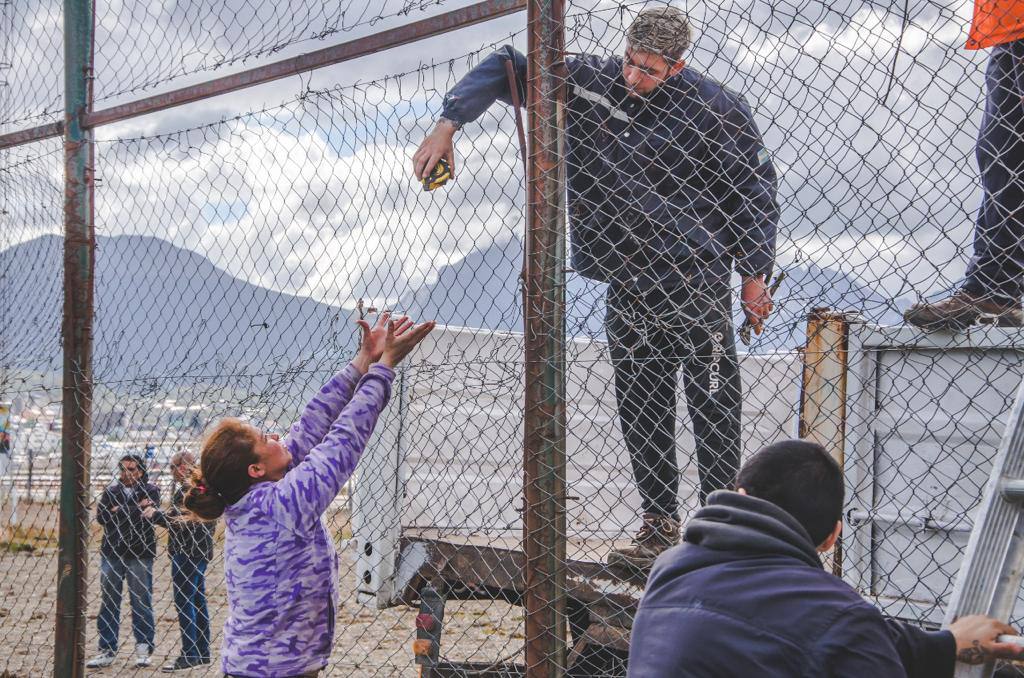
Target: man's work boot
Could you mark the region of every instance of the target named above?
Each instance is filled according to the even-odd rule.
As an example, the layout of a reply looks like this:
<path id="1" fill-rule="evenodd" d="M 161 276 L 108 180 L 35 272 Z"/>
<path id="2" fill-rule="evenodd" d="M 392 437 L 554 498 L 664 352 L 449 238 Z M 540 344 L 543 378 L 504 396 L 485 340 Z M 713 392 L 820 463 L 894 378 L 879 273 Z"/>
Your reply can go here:
<path id="1" fill-rule="evenodd" d="M 613 550 L 608 556 L 608 565 L 612 567 L 622 567 L 631 572 L 648 572 L 657 556 L 669 548 L 678 544 L 680 540 L 680 522 L 668 516 L 645 513 L 643 517 L 643 523 L 631 546 Z"/>
<path id="2" fill-rule="evenodd" d="M 1020 303 L 1007 304 L 976 296 L 964 290 L 959 290 L 950 297 L 931 303 L 917 303 L 904 313 L 905 321 L 926 330 L 943 330 L 960 331 L 976 323 L 993 324 L 1000 327 L 1021 327 L 1024 323 L 1024 315 Z"/>

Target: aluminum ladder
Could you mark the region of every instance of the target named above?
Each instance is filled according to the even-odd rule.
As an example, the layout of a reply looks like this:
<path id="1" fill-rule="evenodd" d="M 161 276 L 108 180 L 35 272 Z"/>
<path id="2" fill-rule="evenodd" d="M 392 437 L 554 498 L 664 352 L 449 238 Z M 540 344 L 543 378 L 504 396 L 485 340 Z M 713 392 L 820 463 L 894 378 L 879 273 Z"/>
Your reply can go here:
<path id="1" fill-rule="evenodd" d="M 1024 382 L 1022 382 L 1008 420 L 979 508 L 945 617 L 944 628 L 955 619 L 972 614 L 984 614 L 1007 622 L 1012 613 L 1019 593 L 1024 572 Z M 988 678 L 993 675 L 995 661 L 989 661 L 982 665 L 972 666 L 957 662 L 955 678 Z M 999 641 L 1024 643 L 1024 636 L 1001 636 Z"/>

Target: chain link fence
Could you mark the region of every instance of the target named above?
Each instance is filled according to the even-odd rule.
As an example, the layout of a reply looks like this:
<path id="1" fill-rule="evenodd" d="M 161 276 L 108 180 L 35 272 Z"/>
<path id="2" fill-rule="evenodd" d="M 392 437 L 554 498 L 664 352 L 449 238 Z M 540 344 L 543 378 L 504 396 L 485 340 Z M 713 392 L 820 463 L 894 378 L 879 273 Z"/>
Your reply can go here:
<path id="1" fill-rule="evenodd" d="M 390 404 L 358 470 L 324 517 L 340 554 L 342 595 L 328 676 L 390 676 L 415 672 L 413 642 L 438 630 L 416 627 L 417 613 L 445 610 L 435 676 L 457 664 L 493 673 L 527 663 L 525 642 L 567 642 L 572 675 L 620 675 L 643 576 L 608 564 L 612 551 L 628 547 L 645 513 L 677 510 L 682 524 L 701 502 L 698 450 L 744 458 L 767 443 L 799 433 L 819 440 L 842 461 L 847 478 L 847 528 L 832 567 L 889 615 L 931 625 L 940 620 L 1022 369 L 1021 339 L 1014 328 L 978 328 L 956 335 L 926 333 L 902 324 L 901 313 L 922 296 L 943 296 L 962 280 L 981 197 L 974 149 L 983 108 L 985 53 L 963 50 L 971 8 L 967 2 L 681 3 L 695 30 L 686 65 L 744 97 L 765 156 L 738 126 L 707 128 L 693 138 L 715 141 L 668 158 L 659 147 L 629 148 L 630 98 L 614 99 L 581 55 L 622 56 L 627 28 L 638 11 L 657 3 L 574 0 L 565 6 L 567 193 L 546 206 L 565 210 L 569 239 L 542 254 L 566 263 L 565 279 L 539 277 L 548 294 L 564 293 L 564 364 L 547 362 L 553 374 L 564 368 L 565 528 L 550 552 L 566 558 L 566 640 L 530 630 L 524 611 L 524 431 L 530 422 L 523 293 L 529 286 L 529 205 L 526 175 L 512 107 L 498 103 L 457 133 L 455 182 L 427 193 L 411 175 L 411 156 L 443 110 L 445 93 L 506 44 L 527 53 L 525 13 L 386 52 L 262 94 L 271 104 L 233 97 L 231 114 L 200 104 L 101 129 L 94 145 L 96 246 L 91 483 L 93 502 L 114 481 L 123 455 L 140 454 L 166 508 L 174 488 L 169 460 L 179 451 L 198 453 L 204 430 L 228 415 L 283 434 L 310 396 L 355 354 L 355 319 L 393 310 L 442 324 L 399 372 Z M 53 671 L 60 444 L 64 163 L 59 139 L 0 149 L 0 403 L 9 404 L 11 453 L 2 463 L 0 672 L 19 677 Z M 288 56 L 320 40 L 353 39 L 466 3 L 389 1 L 322 6 L 255 2 L 97 4 L 95 101 L 115 103 Z M 659 270 L 660 215 L 674 206 L 639 202 L 651 192 L 690 200 L 676 208 L 721 213 L 725 224 L 778 224 L 773 269 L 785 271 L 766 330 L 738 349 L 735 375 L 725 374 L 741 323 L 739 276 L 684 283 L 689 297 L 618 296 L 577 264 L 588 248 L 632 253 L 636 270 Z M 63 114 L 60 5 L 0 0 L 0 134 L 59 120 Z M 182 650 L 164 528 L 152 575 L 155 670 Z M 227 606 L 221 523 L 205 578 L 214 662 L 192 672 L 215 676 Z M 96 650 L 101 599 L 100 526 L 90 522 L 87 652 Z M 594 149 L 633 163 L 650 187 L 595 171 Z M 125 604 L 113 672 L 130 669 L 136 640 Z M 732 124 L 742 108 L 728 92 L 703 102 Z M 777 192 L 778 211 L 742 192 L 765 166 L 760 191 Z M 711 461 L 705 490 L 728 482 L 733 463 Z M 650 119 L 676 114 L 677 99 L 651 100 Z M 595 236 L 579 227 L 592 216 L 607 227 Z M 667 439 L 679 468 L 662 464 Z M 525 149 L 534 162 L 542 150 L 532 138 Z M 718 188 L 693 188 L 705 176 Z"/>

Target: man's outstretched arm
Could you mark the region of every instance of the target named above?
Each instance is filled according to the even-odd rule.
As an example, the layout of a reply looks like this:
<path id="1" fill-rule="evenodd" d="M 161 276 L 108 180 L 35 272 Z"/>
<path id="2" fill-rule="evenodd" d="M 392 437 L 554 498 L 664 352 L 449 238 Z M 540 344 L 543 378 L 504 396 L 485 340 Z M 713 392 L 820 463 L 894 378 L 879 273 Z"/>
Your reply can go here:
<path id="1" fill-rule="evenodd" d="M 478 118 L 497 100 L 512 105 L 511 89 L 505 64 L 510 61 L 513 65 L 519 90 L 520 105 L 526 105 L 526 78 L 527 64 L 526 57 L 508 45 L 488 56 L 457 83 L 446 95 L 440 119 L 418 148 L 413 157 L 413 173 L 417 180 L 424 179 L 443 157 L 450 164 L 452 177 L 456 176 L 453 142 L 455 133 L 461 126 Z"/>

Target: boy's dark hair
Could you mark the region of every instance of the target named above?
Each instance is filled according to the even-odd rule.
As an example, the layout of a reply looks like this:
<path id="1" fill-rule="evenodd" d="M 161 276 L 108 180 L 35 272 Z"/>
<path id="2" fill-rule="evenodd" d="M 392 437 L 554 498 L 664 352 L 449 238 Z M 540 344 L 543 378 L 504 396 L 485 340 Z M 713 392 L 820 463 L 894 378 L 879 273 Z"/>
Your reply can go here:
<path id="1" fill-rule="evenodd" d="M 841 518 L 844 500 L 844 482 L 842 472 L 838 464 L 821 445 L 803 440 L 785 440 L 764 447 L 746 462 L 737 474 L 735 489 L 743 488 L 747 494 L 773 503 L 792 515 L 807 531 L 816 547 L 825 541 Z"/>

